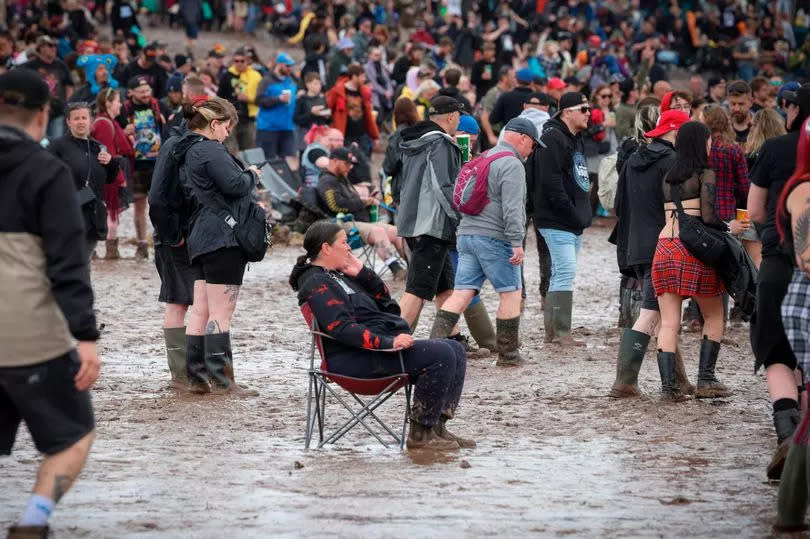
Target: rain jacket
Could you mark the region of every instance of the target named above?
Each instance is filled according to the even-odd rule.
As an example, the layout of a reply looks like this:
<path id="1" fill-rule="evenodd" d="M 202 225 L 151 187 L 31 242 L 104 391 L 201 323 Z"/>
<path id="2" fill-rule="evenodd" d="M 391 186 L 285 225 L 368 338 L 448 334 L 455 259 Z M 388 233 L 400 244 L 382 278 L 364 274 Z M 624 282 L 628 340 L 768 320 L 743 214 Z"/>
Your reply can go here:
<path id="1" fill-rule="evenodd" d="M 321 172 L 317 185 L 317 190 L 321 206 L 327 213 L 333 216 L 339 213 L 352 213 L 356 221 L 365 222 L 370 222 L 370 217 L 366 205 L 362 200 L 346 178 L 341 178 L 328 171 Z"/>
<path id="2" fill-rule="evenodd" d="M 399 216 L 397 222 L 398 236 L 403 237 L 415 237 L 425 235 L 447 241 L 454 240 L 456 228 L 461 217 L 452 205 L 454 185 L 462 164 L 461 151 L 454 139 L 433 122 L 424 121 L 402 131 L 402 158 Z"/>

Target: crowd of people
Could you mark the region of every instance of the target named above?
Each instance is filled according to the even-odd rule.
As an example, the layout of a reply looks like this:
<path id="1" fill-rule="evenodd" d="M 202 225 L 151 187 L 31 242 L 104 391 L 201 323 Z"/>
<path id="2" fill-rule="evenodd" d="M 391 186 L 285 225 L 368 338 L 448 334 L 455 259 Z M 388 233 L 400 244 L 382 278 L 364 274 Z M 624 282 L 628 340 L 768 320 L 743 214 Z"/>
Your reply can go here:
<path id="1" fill-rule="evenodd" d="M 778 527 L 793 530 L 804 526 L 808 425 L 802 421 L 810 265 L 806 184 L 810 171 L 810 43 L 807 13 L 793 2 L 480 2 L 449 0 L 424 4 L 349 0 L 315 3 L 115 2 L 6 2 L 7 28 L 0 33 L 0 159 L 3 175 L 0 249 L 8 255 L 0 280 L 12 294 L 0 309 L 8 360 L 0 360 L 0 454 L 10 452 L 19 423 L 24 420 L 44 458 L 31 500 L 9 537 L 47 536 L 49 514 L 82 469 L 96 431 L 88 390 L 99 374 L 90 266 L 103 239 L 105 259 L 118 260 L 119 215 L 132 205 L 137 259 L 153 258 L 161 283 L 167 361 L 173 386 L 184 392 L 256 395 L 237 382 L 229 332 L 246 266 L 264 257 L 273 199 L 263 197 L 263 164 L 280 162 L 301 185 L 295 204 L 304 247 L 288 282 L 330 339 L 325 347 L 331 371 L 350 377 L 387 377 L 384 350 L 399 349 L 415 392 L 407 447 L 450 451 L 476 443 L 446 430 L 460 403 L 468 358 L 493 354 L 500 368 L 522 367 L 520 320 L 528 300 L 543 309 L 544 341 L 562 347 L 580 346 L 572 327 L 577 261 L 583 235 L 594 222 L 615 224 L 609 241 L 617 253 L 621 334 L 612 398 L 639 396 L 638 373 L 653 336 L 664 400 L 729 397 L 734 391 L 715 376 L 726 326 L 733 320 L 749 321 L 755 371 L 764 366 L 778 448 L 765 473 L 780 482 Z M 272 46 L 215 47 L 198 56 L 198 32 L 215 29 L 252 35 L 264 27 L 277 36 Z M 690 383 L 678 346 L 682 330 L 702 333 L 695 384 Z M 183 52 L 147 39 L 150 25 L 180 25 L 188 37 Z M 535 236 L 541 280 L 536 297 L 524 286 L 525 242 Z M 412 338 L 427 301 L 437 306 L 428 340 Z M 487 280 L 499 296 L 494 325 L 479 294 Z M 386 272 L 404 284 L 404 295 L 395 301 L 381 277 Z M 360 244 L 372 247 L 377 263 L 366 264 L 352 253 Z M 266 162 L 248 166 L 245 151 L 259 148 Z M 472 339 L 459 331 L 462 314 Z"/>

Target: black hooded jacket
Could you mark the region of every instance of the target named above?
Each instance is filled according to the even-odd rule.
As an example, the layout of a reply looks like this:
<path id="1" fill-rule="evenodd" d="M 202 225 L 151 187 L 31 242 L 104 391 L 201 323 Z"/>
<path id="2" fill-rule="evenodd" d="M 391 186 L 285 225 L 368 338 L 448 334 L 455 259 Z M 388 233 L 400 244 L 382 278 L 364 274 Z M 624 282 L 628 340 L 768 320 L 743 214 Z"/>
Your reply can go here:
<path id="1" fill-rule="evenodd" d="M 592 218 L 589 197 L 590 183 L 581 135 L 574 135 L 560 119 L 552 118 L 545 123 L 541 139 L 543 144 L 537 148 L 534 163 L 534 198 L 533 219 L 537 228 L 547 228 L 565 231 L 581 235 L 584 229 L 590 226 Z"/>
<path id="2" fill-rule="evenodd" d="M 672 144 L 662 139 L 654 139 L 650 144 L 641 146 L 628 158 L 619 174 L 615 204 L 617 219 L 615 238 L 617 247 L 617 257 L 620 270 L 630 276 L 635 276 L 632 267 L 639 265 L 648 265 L 652 263 L 659 234 L 665 223 L 664 200 L 662 188 L 664 176 L 673 165 L 675 158 L 675 149 Z"/>

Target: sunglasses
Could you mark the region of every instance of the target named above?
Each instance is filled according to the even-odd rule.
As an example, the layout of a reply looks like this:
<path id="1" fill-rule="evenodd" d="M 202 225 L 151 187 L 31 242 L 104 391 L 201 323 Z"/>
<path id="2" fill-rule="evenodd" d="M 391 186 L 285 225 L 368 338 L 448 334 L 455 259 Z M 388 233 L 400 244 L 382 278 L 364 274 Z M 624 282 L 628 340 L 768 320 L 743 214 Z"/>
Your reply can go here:
<path id="1" fill-rule="evenodd" d="M 247 62 L 246 61 L 246 59 L 233 59 L 233 63 L 239 63 L 239 64 Z"/>
<path id="2" fill-rule="evenodd" d="M 582 113 L 583 114 L 589 114 L 592 107 L 588 106 L 582 106 L 580 107 L 571 107 L 564 110 L 578 111 Z"/>
<path id="3" fill-rule="evenodd" d="M 601 99 L 607 99 L 612 97 L 612 94 L 602 94 L 598 96 Z"/>

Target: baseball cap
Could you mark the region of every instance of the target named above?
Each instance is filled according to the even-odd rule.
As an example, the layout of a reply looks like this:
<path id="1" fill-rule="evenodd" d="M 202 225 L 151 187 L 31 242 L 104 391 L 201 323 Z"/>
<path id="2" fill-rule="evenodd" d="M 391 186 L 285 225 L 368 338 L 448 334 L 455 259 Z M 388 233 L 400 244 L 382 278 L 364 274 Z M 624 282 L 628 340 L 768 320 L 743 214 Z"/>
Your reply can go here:
<path id="1" fill-rule="evenodd" d="M 524 104 L 546 106 L 550 106 L 554 103 L 552 98 L 544 93 L 540 92 L 535 92 L 528 95 L 525 99 Z"/>
<path id="2" fill-rule="evenodd" d="M 503 128 L 504 131 L 511 131 L 530 136 L 535 141 L 539 142 L 539 134 L 535 125 L 528 119 L 520 117 L 517 117 L 510 120 Z"/>
<path id="3" fill-rule="evenodd" d="M 659 118 L 656 128 L 645 133 L 645 136 L 649 138 L 654 138 L 659 137 L 671 131 L 679 129 L 683 124 L 690 121 L 689 115 L 683 111 L 679 110 L 668 110 L 663 112 Z"/>
<path id="4" fill-rule="evenodd" d="M 143 50 L 143 51 L 146 57 L 153 58 L 157 56 L 158 55 L 157 50 L 157 48 L 154 43 L 145 46 Z"/>
<path id="5" fill-rule="evenodd" d="M 275 62 L 282 64 L 289 66 L 294 66 L 295 62 L 287 53 L 281 52 L 276 57 Z"/>
<path id="6" fill-rule="evenodd" d="M 128 89 L 133 90 L 144 85 L 151 86 L 146 78 L 141 76 L 136 76 L 129 79 L 128 84 Z"/>
<path id="7" fill-rule="evenodd" d="M 674 92 L 675 91 L 670 91 L 665 94 L 662 98 L 660 106 L 660 110 L 662 113 L 666 111 L 670 110 L 670 105 Z"/>
<path id="8" fill-rule="evenodd" d="M 523 83 L 531 83 L 534 77 L 534 73 L 529 68 L 525 68 L 517 71 L 516 76 L 517 81 Z"/>
<path id="9" fill-rule="evenodd" d="M 600 47 L 601 43 L 601 38 L 597 35 L 592 35 L 587 38 L 587 43 L 589 47 L 596 48 Z"/>
<path id="10" fill-rule="evenodd" d="M 619 84 L 619 88 L 623 95 L 628 95 L 635 87 L 635 81 L 631 78 L 624 78 Z"/>
<path id="11" fill-rule="evenodd" d="M 224 50 L 219 50 L 215 48 L 210 50 L 209 51 L 207 56 L 210 58 L 224 58 Z"/>
<path id="12" fill-rule="evenodd" d="M 174 56 L 174 63 L 177 68 L 181 67 L 189 62 L 189 57 L 185 55 L 182 54 L 178 54 Z"/>
<path id="13" fill-rule="evenodd" d="M 459 123 L 457 128 L 457 132 L 474 135 L 478 135 L 480 133 L 479 126 L 474 117 L 468 114 L 464 114 L 460 116 Z"/>
<path id="14" fill-rule="evenodd" d="M 801 86 L 797 81 L 791 81 L 786 83 L 781 86 L 777 93 L 777 100 L 778 102 L 782 100 L 785 92 L 794 92 L 798 90 Z"/>
<path id="15" fill-rule="evenodd" d="M 575 76 L 569 76 L 564 79 L 564 83 L 568 86 L 582 86 L 583 84 L 581 80 L 580 80 Z"/>
<path id="16" fill-rule="evenodd" d="M 50 93 L 48 86 L 35 70 L 28 69 L 14 69 L 0 76 L 0 104 L 35 110 L 43 108 L 49 101 Z"/>
<path id="17" fill-rule="evenodd" d="M 339 147 L 331 151 L 330 156 L 329 154 L 330 159 L 336 159 L 345 161 L 354 164 L 358 163 L 358 161 L 354 154 L 347 148 L 343 147 Z"/>
<path id="18" fill-rule="evenodd" d="M 173 76 L 168 80 L 167 87 L 167 92 L 181 92 L 182 90 L 183 78 L 179 76 Z"/>
<path id="19" fill-rule="evenodd" d="M 452 97 L 440 95 L 433 98 L 430 103 L 428 114 L 431 115 L 435 115 L 446 114 L 454 112 L 463 112 L 463 105 Z"/>
<path id="20" fill-rule="evenodd" d="M 45 45 L 56 46 L 56 42 L 50 36 L 46 35 L 42 35 L 37 38 L 36 42 L 36 46 L 37 50 L 40 46 Z"/>
<path id="21" fill-rule="evenodd" d="M 340 39 L 337 44 L 337 48 L 341 50 L 349 49 L 353 49 L 355 47 L 354 43 L 350 38 L 346 37 L 345 37 L 341 39 Z"/>
<path id="22" fill-rule="evenodd" d="M 785 91 L 782 96 L 785 101 L 799 106 L 800 107 L 805 110 L 810 110 L 810 83 L 806 83 L 801 86 L 795 91 Z"/>
<path id="23" fill-rule="evenodd" d="M 559 104 L 559 109 L 555 115 L 558 116 L 566 109 L 583 105 L 588 106 L 589 103 L 586 97 L 580 92 L 567 92 L 560 97 Z"/>
<path id="24" fill-rule="evenodd" d="M 560 77 L 554 77 L 548 80 L 547 88 L 551 90 L 560 90 L 564 89 L 567 85 Z"/>

